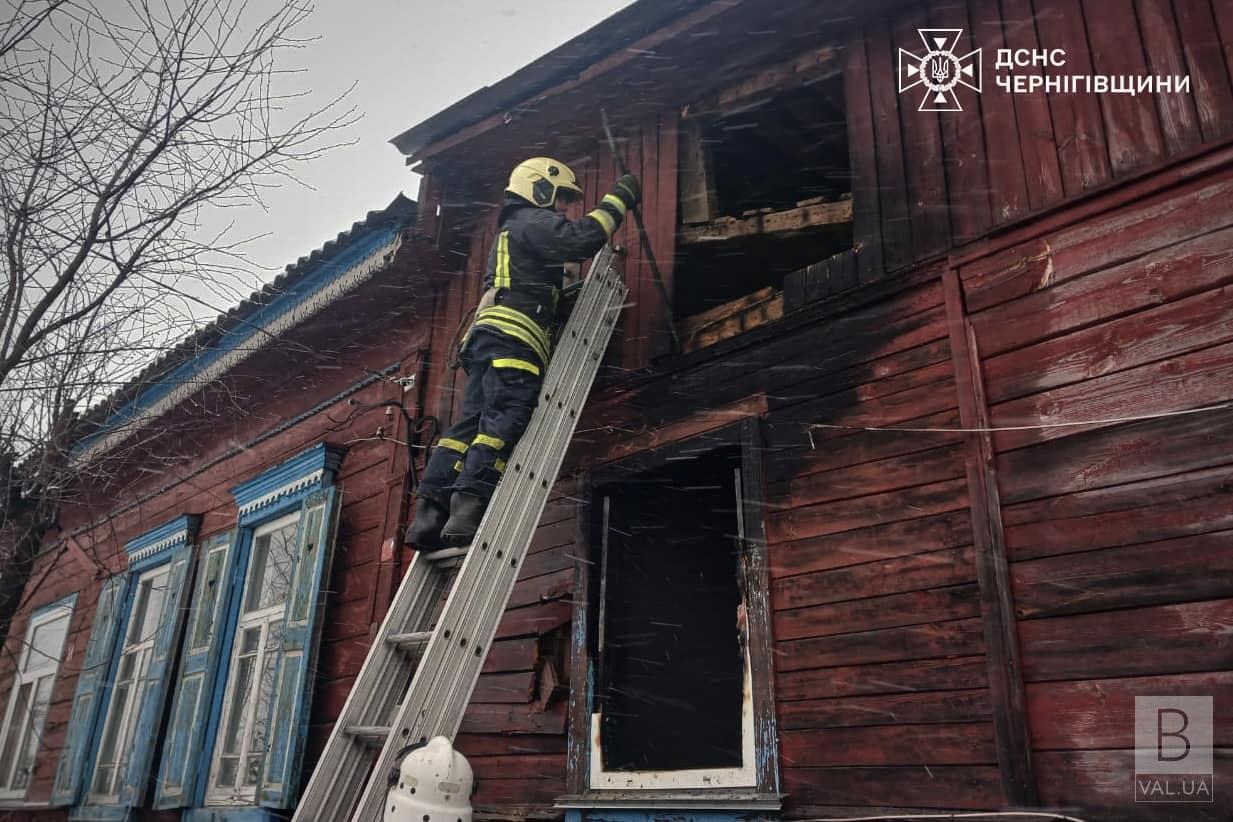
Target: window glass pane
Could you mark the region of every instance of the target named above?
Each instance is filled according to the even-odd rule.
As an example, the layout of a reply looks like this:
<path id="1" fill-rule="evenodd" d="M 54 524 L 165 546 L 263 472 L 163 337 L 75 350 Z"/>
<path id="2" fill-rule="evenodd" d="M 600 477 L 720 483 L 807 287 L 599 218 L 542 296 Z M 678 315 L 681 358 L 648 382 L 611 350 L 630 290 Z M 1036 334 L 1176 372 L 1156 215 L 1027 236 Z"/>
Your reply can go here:
<path id="1" fill-rule="evenodd" d="M 205 647 L 209 644 L 213 631 L 214 618 L 220 586 L 219 584 L 223 561 L 225 557 L 225 549 L 218 549 L 208 554 L 199 600 L 198 611 L 192 633 L 191 647 L 195 649 Z"/>
<path id="2" fill-rule="evenodd" d="M 291 575 L 294 563 L 295 549 L 296 523 L 292 522 L 281 528 L 258 536 L 254 542 L 245 609 L 246 612 L 258 611 L 284 602 L 291 585 Z"/>
<path id="3" fill-rule="evenodd" d="M 37 681 L 31 715 L 25 734 L 25 741 L 20 752 L 20 756 L 13 774 L 12 789 L 23 789 L 28 787 L 36 755 L 39 747 L 50 700 L 54 676 L 48 674 Z"/>
<path id="4" fill-rule="evenodd" d="M 0 753 L 0 787 L 11 788 L 11 774 L 15 753 L 26 722 L 32 683 L 23 683 L 13 697 L 15 701 L 11 713 L 10 725 Z"/>
<path id="5" fill-rule="evenodd" d="M 28 671 L 38 668 L 58 665 L 69 622 L 68 617 L 64 616 L 38 625 L 34 629 L 29 640 L 26 660 L 23 670 Z"/>
<path id="6" fill-rule="evenodd" d="M 146 615 L 148 609 L 153 581 L 148 578 L 141 581 L 134 597 L 126 642 L 131 645 L 141 641 L 141 633 L 144 627 Z"/>
<path id="7" fill-rule="evenodd" d="M 270 714 L 270 707 L 274 694 L 275 676 L 282 640 L 282 621 L 271 622 L 264 648 L 261 671 L 257 694 L 253 727 L 249 749 L 250 753 L 262 753 L 266 750 L 268 729 Z M 257 784 L 253 782 L 245 784 Z"/>

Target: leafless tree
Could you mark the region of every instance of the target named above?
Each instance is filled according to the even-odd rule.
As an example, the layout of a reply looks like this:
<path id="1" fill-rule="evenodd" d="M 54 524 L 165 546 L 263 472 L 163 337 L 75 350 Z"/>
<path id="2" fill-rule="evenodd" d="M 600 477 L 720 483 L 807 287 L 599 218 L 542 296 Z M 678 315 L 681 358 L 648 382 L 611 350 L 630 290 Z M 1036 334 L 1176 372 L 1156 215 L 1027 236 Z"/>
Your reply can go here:
<path id="1" fill-rule="evenodd" d="M 72 451 L 83 430 L 81 413 L 142 373 L 139 369 L 220 306 L 233 304 L 254 282 L 240 245 L 223 235 L 207 235 L 202 225 L 212 210 L 260 201 L 263 190 L 294 178 L 297 167 L 331 147 L 354 118 L 338 99 L 317 104 L 287 87 L 297 84 L 284 58 L 306 42 L 299 33 L 312 9 L 300 0 L 0 0 L 0 92 L 0 465 L 0 641 L 6 635 L 35 555 L 83 467 Z"/>

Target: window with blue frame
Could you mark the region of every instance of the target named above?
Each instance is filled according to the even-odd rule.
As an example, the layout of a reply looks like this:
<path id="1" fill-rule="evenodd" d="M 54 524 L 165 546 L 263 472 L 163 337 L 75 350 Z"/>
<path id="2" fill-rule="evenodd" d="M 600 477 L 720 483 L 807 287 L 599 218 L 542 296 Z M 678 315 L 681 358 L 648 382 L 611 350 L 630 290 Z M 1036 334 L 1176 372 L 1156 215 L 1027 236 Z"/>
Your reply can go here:
<path id="1" fill-rule="evenodd" d="M 69 732 L 53 786 L 52 804 L 74 806 L 69 818 L 77 820 L 127 819 L 129 810 L 145 800 L 168 690 L 166 684 L 182 628 L 182 598 L 188 584 L 198 518 L 184 515 L 125 544 L 129 570 L 106 580 L 101 588 L 90 637 L 74 697 Z"/>
<path id="2" fill-rule="evenodd" d="M 235 531 L 210 537 L 202 547 L 188 617 L 188 625 L 157 783 L 155 808 L 189 808 L 186 819 L 262 818 L 263 809 L 290 808 L 297 794 L 311 698 L 315 653 L 320 634 L 323 585 L 329 574 L 341 495 L 334 482 L 341 455 L 321 444 L 232 489 L 239 514 Z"/>
<path id="3" fill-rule="evenodd" d="M 36 611 L 32 614 L 20 652 L 17 656 L 17 666 L 9 692 L 0 732 L 0 801 L 22 799 L 28 790 L 36 756 L 41 741 L 54 684 L 60 664 L 76 597 L 73 595 Z"/>

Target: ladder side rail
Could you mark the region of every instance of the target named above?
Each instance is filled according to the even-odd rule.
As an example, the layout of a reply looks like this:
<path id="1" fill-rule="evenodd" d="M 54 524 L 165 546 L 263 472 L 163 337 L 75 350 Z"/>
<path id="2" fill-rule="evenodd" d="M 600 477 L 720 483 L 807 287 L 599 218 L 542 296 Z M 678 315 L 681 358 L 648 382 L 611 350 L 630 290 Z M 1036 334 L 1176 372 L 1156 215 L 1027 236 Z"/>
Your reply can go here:
<path id="1" fill-rule="evenodd" d="M 395 707 L 396 688 L 383 688 L 394 678 L 409 677 L 414 663 L 402 652 L 390 646 L 387 641 L 392 634 L 405 633 L 408 627 L 418 628 L 431 617 L 434 606 L 442 594 L 445 574 L 417 554 L 413 559 L 383 620 L 332 730 L 325 748 L 298 804 L 293 820 L 307 820 L 317 818 L 343 818 L 350 808 L 349 802 L 337 808 L 331 807 L 360 790 L 374 752 L 347 733 L 348 727 L 379 724 Z M 330 817 L 326 810 L 335 810 L 338 814 Z"/>
<path id="2" fill-rule="evenodd" d="M 428 725 L 441 726 L 440 716 L 449 716 L 450 736 L 456 731 L 517 576 L 523 557 L 548 496 L 547 473 L 555 480 L 577 420 L 577 412 L 589 391 L 627 290 L 611 269 L 612 253 L 597 259 L 565 331 L 565 351 L 559 351 L 545 381 L 546 404 L 567 398 L 571 404 L 533 417 L 529 433 L 520 442 L 510 462 L 534 467 L 537 479 L 506 476 L 485 519 L 497 524 L 511 519 L 510 527 L 481 523 L 475 544 L 492 541 L 494 529 L 505 542 L 511 529 L 525 532 L 526 540 L 512 558 L 502 549 L 472 551 L 468 555 L 409 690 L 364 791 L 355 819 L 366 819 L 381 808 L 385 795 L 384 774 L 403 742 L 424 736 L 425 723 L 418 721 L 429 705 L 437 705 L 437 715 Z M 474 661 L 475 637 L 469 637 L 465 648 L 444 636 L 451 623 L 479 628 L 481 654 Z M 514 576 L 505 580 L 504 594 L 493 590 L 493 577 L 504 568 L 511 568 Z M 475 621 L 482 618 L 490 624 L 479 626 Z M 567 412 L 570 406 L 576 407 L 573 417 Z M 440 673 L 454 669 L 453 677 Z M 463 663 L 451 665 L 454 656 Z M 544 467 L 555 461 L 548 473 Z"/>
<path id="3" fill-rule="evenodd" d="M 458 721 L 470 693 L 463 699 L 458 691 L 473 688 L 473 681 L 460 686 L 456 681 L 482 662 L 482 654 L 497 626 L 487 624 L 493 600 L 501 600 L 497 621 L 513 586 L 521 559 L 514 541 L 519 533 L 526 532 L 528 546 L 549 491 L 547 469 L 552 461 L 553 444 L 564 442 L 566 448 L 577 417 L 569 413 L 579 394 L 588 393 L 594 370 L 585 367 L 606 313 L 603 290 L 609 279 L 600 276 L 593 304 L 581 307 L 583 316 L 567 332 L 575 337 L 556 371 L 557 380 L 546 381 L 557 386 L 548 402 L 558 405 L 537 419 L 536 429 L 524 437 L 509 464 L 518 473 L 506 494 L 494 506 L 486 528 L 483 522 L 475 543 L 480 549 L 467 558 L 480 564 L 483 570 L 460 577 L 443 614 L 442 627 L 453 633 L 453 645 L 441 645 L 439 657 L 444 673 L 434 677 L 423 690 L 415 688 L 403 708 L 413 712 L 411 726 L 420 725 L 419 732 L 403 723 L 398 730 L 412 739 L 439 734 L 443 729 L 432 718 L 433 712 L 449 712 Z M 558 459 L 551 479 L 560 468 Z"/>

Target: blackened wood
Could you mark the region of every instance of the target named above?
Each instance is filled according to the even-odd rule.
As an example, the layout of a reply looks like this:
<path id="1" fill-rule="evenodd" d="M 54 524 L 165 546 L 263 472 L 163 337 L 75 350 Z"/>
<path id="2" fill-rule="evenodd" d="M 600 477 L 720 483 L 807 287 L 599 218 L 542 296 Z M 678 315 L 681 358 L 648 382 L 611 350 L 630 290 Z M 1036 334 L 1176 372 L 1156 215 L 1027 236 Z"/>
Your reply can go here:
<path id="1" fill-rule="evenodd" d="M 845 71 L 845 96 L 847 108 L 853 203 L 853 234 L 856 248 L 859 253 L 858 270 L 860 283 L 870 282 L 881 277 L 883 265 L 882 258 L 882 233 L 878 191 L 877 162 L 874 147 L 875 136 L 869 89 L 869 76 L 870 68 L 866 55 L 864 37 L 857 37 L 848 46 Z"/>
<path id="2" fill-rule="evenodd" d="M 591 515 L 592 483 L 589 473 L 583 472 L 577 479 L 577 502 L 575 526 L 576 540 L 569 668 L 570 696 L 568 706 L 568 752 L 566 766 L 566 785 L 568 793 L 577 794 L 587 789 L 590 757 L 591 687 L 588 630 L 589 581 L 591 574 L 592 553 L 591 540 L 592 528 Z"/>
<path id="3" fill-rule="evenodd" d="M 1006 556 L 992 439 L 986 431 L 969 433 L 968 486 L 976 551 L 976 567 L 983 612 L 982 618 L 991 691 L 998 761 L 1006 800 L 1014 805 L 1031 806 L 1038 804 L 1038 794 L 1031 763 L 1031 753 L 1013 599 Z M 966 317 L 961 284 L 957 272 L 946 271 L 943 278 L 961 421 L 967 428 L 988 429 L 990 420 L 980 369 L 980 361 L 972 328 Z"/>
<path id="4" fill-rule="evenodd" d="M 1016 609 L 1021 619 L 1233 597 L 1233 551 L 1229 550 L 1233 532 L 1223 531 L 1155 542 L 1050 557 L 1030 562 L 1017 562 L 1012 567 L 1011 574 L 1017 592 Z"/>
<path id="5" fill-rule="evenodd" d="M 1148 541 L 1164 540 L 1233 529 L 1233 507 L 1227 503 L 1233 493 L 1233 466 L 1227 466 L 1160 477 L 1009 506 L 1004 511 L 1007 550 L 1012 561 L 1059 555 Z"/>
<path id="6" fill-rule="evenodd" d="M 951 224 L 955 242 L 961 242 L 975 238 L 986 232 L 992 223 L 990 210 L 988 165 L 983 133 L 984 123 L 982 95 L 959 85 L 954 91 L 964 109 L 962 113 L 950 112 L 940 118 L 943 136 L 946 175 L 951 213 Z M 936 0 L 931 6 L 930 20 L 933 27 L 963 30 L 955 44 L 955 54 L 964 55 L 974 50 L 966 0 Z"/>
<path id="7" fill-rule="evenodd" d="M 776 610 L 801 608 L 813 605 L 842 602 L 897 593 L 935 589 L 972 581 L 976 577 L 971 546 L 917 554 L 780 579 L 773 583 L 773 603 Z"/>
<path id="8" fill-rule="evenodd" d="M 710 151 L 703 141 L 703 130 L 699 119 L 682 120 L 679 148 L 680 160 L 680 222 L 686 225 L 708 222 L 718 216 L 717 200 L 714 182 L 713 164 Z"/>
<path id="9" fill-rule="evenodd" d="M 912 234 L 908 206 L 908 192 L 904 171 L 903 131 L 899 120 L 899 97 L 896 86 L 896 56 L 891 46 L 887 20 L 880 20 L 867 25 L 866 32 L 867 75 L 874 131 L 874 152 L 876 157 L 878 192 L 880 203 L 883 260 L 888 271 L 898 269 L 913 259 Z"/>
<path id="10" fill-rule="evenodd" d="M 741 456 L 741 519 L 743 544 L 740 556 L 742 592 L 746 616 L 747 651 L 751 670 L 757 789 L 765 794 L 779 792 L 778 757 L 778 740 L 774 686 L 773 644 L 766 532 L 764 521 L 765 495 L 762 442 L 758 419 L 746 419 L 740 426 Z"/>
<path id="11" fill-rule="evenodd" d="M 1174 473 L 1199 470 L 1225 464 L 1233 444 L 1233 416 L 1226 411 L 1160 418 L 1091 431 L 1079 436 L 1061 439 L 999 455 L 998 470 L 1003 479 L 1003 497 L 1008 502 L 1017 502 L 1139 481 Z"/>
<path id="12" fill-rule="evenodd" d="M 916 260 L 948 248 L 950 244 L 950 217 L 947 196 L 942 141 L 938 113 L 917 111 L 918 105 L 905 103 L 900 106 L 899 120 L 904 156 L 913 249 Z M 930 27 L 924 7 L 905 8 L 895 16 L 891 45 L 898 69 L 898 49 L 902 48 L 917 54 L 923 45 L 918 30 Z"/>
<path id="13" fill-rule="evenodd" d="M 1022 621 L 1019 625 L 1025 680 L 1035 681 L 1177 674 L 1228 668 L 1228 660 L 1233 659 L 1233 637 L 1227 629 L 1233 618 L 1233 599 L 1176 604 Z"/>
<path id="14" fill-rule="evenodd" d="M 855 250 L 849 250 L 835 255 L 827 260 L 830 282 L 830 294 L 837 294 L 852 288 L 858 283 L 858 269 L 857 254 Z"/>

